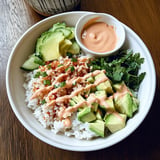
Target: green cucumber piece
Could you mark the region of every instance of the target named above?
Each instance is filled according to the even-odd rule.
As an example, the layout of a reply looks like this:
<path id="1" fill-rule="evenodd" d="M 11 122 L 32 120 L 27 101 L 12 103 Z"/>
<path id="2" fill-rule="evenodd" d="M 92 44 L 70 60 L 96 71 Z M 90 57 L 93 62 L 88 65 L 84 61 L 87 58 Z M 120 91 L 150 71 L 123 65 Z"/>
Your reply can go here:
<path id="1" fill-rule="evenodd" d="M 24 63 L 21 67 L 21 69 L 29 71 L 33 70 L 38 68 L 40 64 L 36 63 L 39 62 L 43 62 L 40 58 L 34 55 L 33 55 L 29 57 Z"/>

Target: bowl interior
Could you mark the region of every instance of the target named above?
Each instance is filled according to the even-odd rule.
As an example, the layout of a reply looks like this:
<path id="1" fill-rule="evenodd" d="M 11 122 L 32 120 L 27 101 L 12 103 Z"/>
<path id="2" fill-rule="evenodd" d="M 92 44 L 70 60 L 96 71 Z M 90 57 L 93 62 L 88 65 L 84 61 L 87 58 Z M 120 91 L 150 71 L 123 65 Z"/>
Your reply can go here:
<path id="1" fill-rule="evenodd" d="M 109 55 L 117 51 L 123 44 L 125 40 L 125 31 L 123 25 L 114 17 L 108 14 L 100 13 L 90 13 L 81 17 L 78 21 L 75 28 L 76 35 L 75 37 L 78 43 L 84 51 L 85 52 L 90 53 L 96 55 L 104 56 L 105 55 Z M 85 47 L 81 41 L 82 32 L 85 26 L 90 24 L 94 22 L 104 22 L 113 27 L 115 31 L 117 36 L 117 40 L 116 47 L 112 50 L 107 52 L 101 53 L 96 52 L 92 51 Z"/>
<path id="2" fill-rule="evenodd" d="M 100 149 L 108 147 L 120 141 L 125 138 L 130 134 L 138 127 L 145 117 L 149 110 L 151 106 L 154 95 L 155 89 L 155 71 L 152 59 L 148 50 L 145 45 L 139 37 L 130 29 L 124 25 L 126 32 L 126 39 L 123 48 L 125 49 L 131 48 L 135 52 L 140 52 L 141 56 L 145 58 L 145 62 L 140 70 L 147 73 L 145 78 L 141 85 L 138 95 L 140 102 L 140 107 L 138 113 L 132 118 L 128 121 L 125 128 L 105 138 L 100 138 L 93 140 L 88 141 L 86 140 L 79 140 L 71 137 L 67 137 L 62 135 L 56 135 L 49 130 L 48 129 L 44 129 L 41 125 L 34 117 L 31 110 L 27 108 L 25 101 L 25 91 L 23 87 L 24 79 L 23 72 L 20 67 L 29 55 L 33 53 L 36 41 L 40 34 L 51 27 L 53 23 L 65 21 L 69 26 L 75 26 L 80 17 L 86 14 L 86 12 L 69 12 L 51 17 L 50 17 L 40 22 L 33 26 L 27 31 L 26 31 L 22 37 L 17 43 L 13 49 L 10 57 L 8 63 L 6 77 L 6 81 L 7 91 L 10 103 L 13 110 L 17 117 L 24 126 L 26 128 L 35 136 L 41 140 L 49 144 L 63 149 L 77 151 L 91 151 Z"/>

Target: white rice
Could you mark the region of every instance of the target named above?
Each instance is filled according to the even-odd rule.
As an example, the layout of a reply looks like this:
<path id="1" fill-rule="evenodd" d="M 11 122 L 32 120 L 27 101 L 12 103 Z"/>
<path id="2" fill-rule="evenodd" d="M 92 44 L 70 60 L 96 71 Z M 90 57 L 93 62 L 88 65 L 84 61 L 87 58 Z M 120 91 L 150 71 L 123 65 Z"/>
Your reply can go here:
<path id="1" fill-rule="evenodd" d="M 72 124 L 73 125 L 69 128 L 65 128 L 62 121 L 58 121 L 52 118 L 50 118 L 48 114 L 43 109 L 43 105 L 37 105 L 37 100 L 36 98 L 32 100 L 30 98 L 33 93 L 32 92 L 32 86 L 33 82 L 37 82 L 38 78 L 34 78 L 34 73 L 35 75 L 36 69 L 35 71 L 28 73 L 24 73 L 25 79 L 26 80 L 24 84 L 26 98 L 25 101 L 27 103 L 27 107 L 33 110 L 33 114 L 37 120 L 41 123 L 44 128 L 49 129 L 54 133 L 57 134 L 63 134 L 67 136 L 73 136 L 78 139 L 84 139 L 88 140 L 94 138 L 92 137 L 97 137 L 97 136 L 94 132 L 90 131 L 88 123 L 84 123 L 80 122 L 77 118 L 76 113 L 73 114 L 71 118 Z M 49 114 L 53 114 L 51 110 Z M 43 118 L 45 115 L 45 119 Z M 56 107 L 55 108 L 56 110 Z"/>

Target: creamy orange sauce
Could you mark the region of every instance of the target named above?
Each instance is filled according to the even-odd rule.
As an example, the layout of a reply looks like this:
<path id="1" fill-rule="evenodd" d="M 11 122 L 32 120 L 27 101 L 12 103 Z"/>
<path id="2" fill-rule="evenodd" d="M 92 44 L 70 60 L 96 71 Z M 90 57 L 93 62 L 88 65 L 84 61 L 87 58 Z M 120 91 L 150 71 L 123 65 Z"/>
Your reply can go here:
<path id="1" fill-rule="evenodd" d="M 88 98 L 87 97 L 87 101 L 83 101 L 75 105 L 76 106 L 69 107 L 63 110 L 63 113 L 61 113 L 61 117 L 59 118 L 66 118 L 66 117 L 71 115 L 71 113 L 75 112 L 84 105 L 86 104 L 88 107 L 92 107 L 92 104 L 95 102 L 99 104 L 114 113 L 119 119 L 123 120 L 123 118 L 114 112 L 112 108 L 110 108 L 110 107 L 106 101 L 108 99 L 112 99 L 117 96 L 122 96 L 126 94 L 126 93 L 130 93 L 131 95 L 131 93 L 128 89 L 126 85 L 122 85 L 122 88 L 121 86 L 120 91 L 117 91 L 113 96 L 107 97 L 106 96 L 100 97 L 96 97 L 96 95 L 94 93 L 90 94 Z M 63 100 L 72 98 L 73 97 L 78 95 L 83 89 L 81 88 L 77 91 L 76 91 L 74 95 L 69 95 L 62 97 L 64 98 Z M 106 80 L 104 76 L 103 78 L 99 78 L 102 80 L 99 80 L 99 84 L 103 82 L 103 80 Z M 92 85 L 87 85 L 89 86 L 88 89 L 89 89 L 95 85 L 96 86 L 95 84 L 90 84 Z"/>
<path id="2" fill-rule="evenodd" d="M 60 103 L 72 98 L 72 97 L 76 96 L 81 93 L 81 92 L 86 91 L 92 88 L 97 86 L 99 84 L 109 79 L 107 78 L 106 80 L 106 77 L 103 77 L 101 78 L 93 84 L 90 84 L 84 87 L 79 88 L 71 93 L 71 95 L 67 95 L 60 97 L 55 100 L 53 100 L 45 106 L 48 107 L 54 105 L 56 103 Z M 73 82 L 76 82 L 81 80 L 85 80 L 91 76 L 93 76 L 93 77 L 103 72 L 104 74 L 105 70 L 97 70 L 95 71 L 87 74 L 83 77 L 74 78 L 68 81 L 66 81 L 66 85 L 63 88 L 70 88 L 73 84 Z M 55 88 L 57 89 L 53 89 L 49 94 L 51 95 L 52 93 L 56 93 L 58 90 L 63 89 L 61 88 Z"/>
<path id="3" fill-rule="evenodd" d="M 38 96 L 42 97 L 46 94 L 50 92 L 50 90 L 54 87 L 52 86 L 47 86 L 49 87 L 44 87 L 39 89 L 32 95 L 30 99 L 32 100 L 33 99 L 38 97 Z"/>
<path id="4" fill-rule="evenodd" d="M 71 127 L 72 123 L 70 119 L 68 118 L 67 118 L 63 121 L 63 125 L 66 127 Z"/>
<path id="5" fill-rule="evenodd" d="M 112 112 L 112 114 L 113 114 L 122 121 L 124 121 L 124 119 L 116 112 Z"/>
<path id="6" fill-rule="evenodd" d="M 81 36 L 81 40 L 84 45 L 90 50 L 101 53 L 113 50 L 115 48 L 117 41 L 117 36 L 115 32 L 114 27 L 103 22 L 91 22 L 93 23 L 89 23 L 89 25 L 85 26 L 83 30 L 82 31 Z"/>
<path id="7" fill-rule="evenodd" d="M 47 103 L 45 104 L 44 109 L 53 109 L 58 106 L 59 107 L 56 113 L 57 118 L 62 121 L 64 126 L 67 127 L 71 127 L 72 123 L 70 119 L 71 115 L 79 109 L 85 105 L 92 108 L 94 102 L 98 103 L 99 105 L 103 106 L 110 112 L 114 112 L 112 108 L 113 107 L 110 107 L 107 101 L 109 99 L 113 99 L 117 97 L 122 96 L 127 92 L 131 93 L 125 85 L 121 85 L 123 86 L 115 93 L 111 96 L 110 97 L 104 96 L 98 97 L 93 93 L 89 94 L 87 99 L 78 103 L 72 107 L 68 105 L 65 106 L 69 101 L 71 99 L 75 96 L 79 96 L 77 95 L 82 94 L 85 92 L 90 91 L 90 89 L 94 88 L 98 85 L 109 80 L 107 76 L 102 76 L 95 80 L 93 84 L 88 84 L 86 80 L 90 77 L 94 77 L 98 75 L 98 74 L 105 73 L 105 70 L 97 70 L 93 72 L 86 74 L 82 76 L 75 75 L 68 78 L 68 73 L 66 72 L 61 72 L 56 76 L 55 70 L 65 70 L 66 65 L 62 66 L 56 68 L 53 72 L 49 71 L 48 73 L 51 74 L 55 75 L 55 76 L 50 86 L 46 86 L 42 85 L 34 92 L 31 98 L 32 99 L 39 97 L 42 99 L 46 98 L 45 99 Z M 67 94 L 63 94 L 54 98 L 51 96 L 62 90 L 65 90 L 66 88 L 70 90 L 71 88 L 71 92 L 68 92 L 68 96 Z M 62 87 L 56 88 L 54 85 L 58 84 L 63 81 L 65 81 L 65 85 Z M 81 85 L 75 89 L 73 89 L 74 87 L 74 83 L 80 83 L 82 82 L 86 85 Z M 84 58 L 80 60 L 82 61 L 80 62 L 86 62 L 88 58 Z M 67 64 L 68 66 L 68 59 L 65 59 Z M 42 79 L 46 78 L 47 80 L 47 77 L 41 77 Z M 118 115 L 115 116 L 119 116 L 122 120 L 122 117 Z"/>
<path id="8" fill-rule="evenodd" d="M 115 93 L 113 95 L 114 98 L 121 97 L 121 98 L 127 93 L 128 93 L 132 96 L 133 96 L 131 92 L 124 83 L 122 86 L 121 84 L 121 88 Z"/>
<path id="9" fill-rule="evenodd" d="M 77 111 L 78 109 L 79 108 L 80 108 L 84 105 L 86 104 L 87 106 L 92 108 L 92 104 L 95 102 L 103 106 L 107 109 L 111 108 L 110 107 L 107 102 L 106 103 L 107 98 L 106 96 L 102 97 L 96 97 L 96 96 L 93 92 L 92 95 L 91 93 L 87 99 L 87 101 L 83 101 L 75 105 L 76 106 L 68 107 L 67 109 L 63 110 L 63 112 L 64 113 L 60 114 L 61 118 L 63 117 L 63 118 L 72 113 Z"/>

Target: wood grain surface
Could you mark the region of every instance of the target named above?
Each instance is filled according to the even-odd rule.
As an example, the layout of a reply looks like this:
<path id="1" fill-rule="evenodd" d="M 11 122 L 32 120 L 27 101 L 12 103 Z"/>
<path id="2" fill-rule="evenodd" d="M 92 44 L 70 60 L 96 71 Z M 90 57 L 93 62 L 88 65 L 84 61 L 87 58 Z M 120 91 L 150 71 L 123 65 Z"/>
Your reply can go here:
<path id="1" fill-rule="evenodd" d="M 157 77 L 157 84 L 155 97 L 150 111 L 147 117 L 136 131 L 123 141 L 109 148 L 92 152 L 74 152 L 58 149 L 47 144 L 46 144 L 35 137 L 28 132 L 17 119 L 10 106 L 7 96 L 5 84 L 5 76 L 7 61 L 13 47 L 22 34 L 31 26 L 37 22 L 45 18 L 46 17 L 41 16 L 34 11 L 22 0 L 0 0 L 0 160 L 73 160 L 125 160 L 160 160 L 160 115 L 159 117 L 160 109 L 160 0 L 82 0 L 78 9 L 88 11 L 105 12 L 113 15 L 136 32 L 146 44 L 154 61 Z"/>

